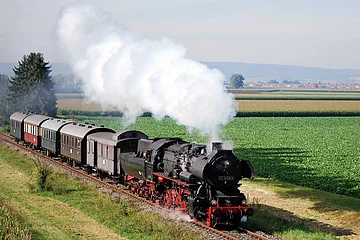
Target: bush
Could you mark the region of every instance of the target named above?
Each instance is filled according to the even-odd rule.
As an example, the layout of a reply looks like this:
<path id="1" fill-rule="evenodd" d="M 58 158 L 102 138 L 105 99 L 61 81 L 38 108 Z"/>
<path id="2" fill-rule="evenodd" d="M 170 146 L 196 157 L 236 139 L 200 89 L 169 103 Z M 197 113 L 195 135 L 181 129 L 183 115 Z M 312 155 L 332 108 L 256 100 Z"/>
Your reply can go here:
<path id="1" fill-rule="evenodd" d="M 50 189 L 50 185 L 47 180 L 52 173 L 52 170 L 50 166 L 45 162 L 38 159 L 34 159 L 33 161 L 36 169 L 35 175 L 36 173 L 36 183 L 38 188 L 39 186 L 40 190 L 48 190 Z"/>

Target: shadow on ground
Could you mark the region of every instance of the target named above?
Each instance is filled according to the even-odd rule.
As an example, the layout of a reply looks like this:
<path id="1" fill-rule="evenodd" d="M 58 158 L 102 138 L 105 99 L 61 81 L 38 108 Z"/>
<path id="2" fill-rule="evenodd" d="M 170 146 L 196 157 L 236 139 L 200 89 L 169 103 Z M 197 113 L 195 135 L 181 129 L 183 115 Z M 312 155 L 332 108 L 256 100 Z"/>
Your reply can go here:
<path id="1" fill-rule="evenodd" d="M 347 236 L 355 234 L 353 231 L 349 229 L 339 228 L 313 220 L 301 218 L 293 214 L 292 212 L 270 206 L 262 204 L 256 204 L 251 206 L 254 207 L 255 213 L 249 220 L 244 227 L 245 227 L 251 230 L 260 230 L 266 232 L 270 234 L 287 232 L 288 231 L 300 230 L 306 232 L 312 232 L 314 233 L 318 232 L 322 232 L 330 234 L 337 236 Z"/>

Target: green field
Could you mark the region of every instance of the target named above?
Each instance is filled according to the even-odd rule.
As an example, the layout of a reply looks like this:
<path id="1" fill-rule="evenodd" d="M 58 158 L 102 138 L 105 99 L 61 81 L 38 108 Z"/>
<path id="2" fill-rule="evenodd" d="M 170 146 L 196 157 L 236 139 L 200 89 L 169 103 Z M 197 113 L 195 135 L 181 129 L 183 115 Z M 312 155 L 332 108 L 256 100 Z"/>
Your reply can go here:
<path id="1" fill-rule="evenodd" d="M 251 160 L 258 176 L 266 177 L 331 192 L 360 198 L 360 117 L 304 117 L 278 118 L 274 117 L 264 118 L 234 118 L 223 130 L 223 137 L 232 143 L 235 153 L 238 157 Z M 185 126 L 178 126 L 169 118 L 159 121 L 152 118 L 138 118 L 136 123 L 125 128 L 140 130 L 152 137 L 180 137 L 188 141 L 207 142 L 206 137 L 193 133 L 187 133 Z M 121 124 L 122 117 L 76 117 L 79 122 L 88 122 L 118 130 L 125 127 Z"/>

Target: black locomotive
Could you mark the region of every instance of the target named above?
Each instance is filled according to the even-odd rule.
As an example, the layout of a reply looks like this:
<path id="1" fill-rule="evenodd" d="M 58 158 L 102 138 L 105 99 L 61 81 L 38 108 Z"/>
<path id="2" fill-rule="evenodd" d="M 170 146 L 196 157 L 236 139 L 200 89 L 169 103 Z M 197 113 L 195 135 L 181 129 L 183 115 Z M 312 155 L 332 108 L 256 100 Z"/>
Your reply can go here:
<path id="1" fill-rule="evenodd" d="M 152 187 L 141 188 L 147 182 L 152 182 L 156 193 L 153 200 L 158 201 L 167 207 L 173 207 L 182 210 L 186 209 L 191 216 L 197 219 L 206 221 L 209 226 L 214 226 L 224 223 L 230 223 L 238 225 L 242 221 L 246 221 L 247 217 L 253 214 L 252 209 L 247 206 L 245 196 L 239 190 L 239 181 L 244 177 L 252 179 L 254 176 L 254 171 L 252 165 L 249 161 L 238 159 L 231 150 L 224 150 L 219 142 L 213 143 L 211 152 L 207 154 L 206 145 L 185 142 L 180 139 L 139 139 L 137 152 L 123 153 L 120 156 L 121 165 L 125 173 L 125 178 L 124 182 L 129 184 L 134 192 L 141 191 L 144 196 L 152 196 Z M 128 176 L 135 176 L 135 181 L 128 180 Z M 137 184 L 140 179 L 141 184 Z"/>
<path id="2" fill-rule="evenodd" d="M 244 194 L 239 191 L 239 182 L 243 177 L 254 179 L 254 172 L 252 164 L 248 161 L 238 159 L 231 150 L 223 149 L 221 142 L 213 142 L 210 151 L 204 144 L 190 143 L 178 138 L 166 138 L 150 139 L 142 132 L 131 130 L 122 131 L 117 133 L 110 129 L 87 124 L 82 124 L 30 113 L 22 113 L 16 112 L 10 118 L 10 128 L 11 134 L 16 140 L 21 141 L 35 148 L 41 149 L 48 155 L 59 156 L 74 165 L 80 165 L 88 171 L 93 171 L 102 177 L 107 176 L 119 183 L 128 187 L 130 191 L 143 197 L 151 200 L 167 208 L 177 209 L 188 213 L 191 217 L 204 222 L 209 226 L 215 227 L 225 224 L 238 226 L 253 214 L 253 210 L 248 206 Z"/>

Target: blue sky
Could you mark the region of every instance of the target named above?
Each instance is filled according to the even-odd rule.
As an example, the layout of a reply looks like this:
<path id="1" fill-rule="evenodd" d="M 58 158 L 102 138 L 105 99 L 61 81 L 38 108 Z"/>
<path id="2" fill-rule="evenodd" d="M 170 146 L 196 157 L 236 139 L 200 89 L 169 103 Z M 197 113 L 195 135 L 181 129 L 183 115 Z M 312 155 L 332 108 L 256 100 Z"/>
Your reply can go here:
<path id="1" fill-rule="evenodd" d="M 200 61 L 230 61 L 256 63 L 263 63 L 332 68 L 351 68 L 360 69 L 360 16 L 357 12 L 360 8 L 360 0 L 301 0 L 274 1 L 256 0 L 252 1 L 238 0 L 226 0 L 222 1 L 206 0 L 196 0 L 167 1 L 163 0 L 137 1 L 105 0 L 101 1 L 89 0 L 80 1 L 72 0 L 53 1 L 47 0 L 0 0 L 0 23 L 0 62 L 16 62 L 25 54 L 32 52 L 42 52 L 47 60 L 53 62 L 63 62 L 62 57 L 57 46 L 54 30 L 59 13 L 65 7 L 75 3 L 85 3 L 92 4 L 107 12 L 115 19 L 131 31 L 139 35 L 153 39 L 158 39 L 165 36 L 187 48 L 187 56 L 192 59 Z"/>

